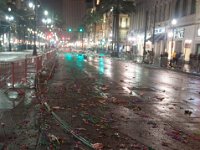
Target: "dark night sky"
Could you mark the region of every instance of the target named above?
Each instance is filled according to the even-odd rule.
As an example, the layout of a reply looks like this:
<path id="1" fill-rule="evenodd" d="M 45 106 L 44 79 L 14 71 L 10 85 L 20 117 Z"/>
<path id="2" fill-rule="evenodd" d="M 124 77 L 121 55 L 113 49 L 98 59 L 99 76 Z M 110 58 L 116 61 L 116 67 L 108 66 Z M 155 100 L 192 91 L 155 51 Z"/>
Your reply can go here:
<path id="1" fill-rule="evenodd" d="M 63 17 L 63 22 L 65 22 L 66 26 L 76 27 L 80 24 L 82 19 L 85 14 L 85 0 L 40 0 L 43 8 L 48 10 L 50 12 L 54 11 L 53 12 Z"/>
<path id="2" fill-rule="evenodd" d="M 43 8 L 48 10 L 50 12 L 54 11 L 54 12 L 58 14 L 62 14 L 62 1 L 64 0 L 40 0 L 42 4 L 42 6 Z"/>

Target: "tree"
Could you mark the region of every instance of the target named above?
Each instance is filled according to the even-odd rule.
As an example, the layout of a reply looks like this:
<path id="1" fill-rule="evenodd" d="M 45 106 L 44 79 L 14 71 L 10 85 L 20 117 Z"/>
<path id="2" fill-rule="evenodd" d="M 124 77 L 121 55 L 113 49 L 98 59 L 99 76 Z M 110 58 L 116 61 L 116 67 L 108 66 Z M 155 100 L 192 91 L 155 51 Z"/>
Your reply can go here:
<path id="1" fill-rule="evenodd" d="M 119 15 L 122 14 L 129 14 L 135 11 L 135 0 L 101 0 L 99 7 L 97 7 L 97 10 L 98 14 L 103 14 L 108 12 L 112 10 L 113 20 L 113 25 L 112 29 L 113 37 L 112 41 L 114 45 L 115 48 L 116 46 L 115 52 L 117 52 L 117 57 L 119 53 Z"/>
<path id="2" fill-rule="evenodd" d="M 90 35 L 92 31 L 94 35 L 93 40 L 95 41 L 96 32 L 96 28 L 97 24 L 102 22 L 103 15 L 102 13 L 97 11 L 92 11 L 94 12 L 89 12 L 85 15 L 83 23 L 83 25 L 86 30 L 86 31 L 90 37 Z"/>

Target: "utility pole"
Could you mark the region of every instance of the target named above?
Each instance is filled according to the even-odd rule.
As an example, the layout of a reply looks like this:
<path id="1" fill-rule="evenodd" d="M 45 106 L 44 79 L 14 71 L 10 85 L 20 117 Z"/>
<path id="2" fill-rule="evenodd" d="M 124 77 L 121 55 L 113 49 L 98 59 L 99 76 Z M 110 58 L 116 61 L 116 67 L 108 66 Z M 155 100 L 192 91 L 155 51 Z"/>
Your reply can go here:
<path id="1" fill-rule="evenodd" d="M 157 5 L 158 1 L 156 1 L 154 9 L 154 18 L 153 27 L 152 40 L 152 55 L 154 55 L 155 47 L 155 26 L 156 22 L 157 10 Z M 152 57 L 154 60 L 153 56 Z"/>
<path id="2" fill-rule="evenodd" d="M 146 14 L 145 21 L 145 30 L 144 41 L 143 54 L 143 63 L 146 55 L 146 43 L 147 31 L 148 17 L 149 12 L 147 10 L 146 12 L 145 16 Z"/>
<path id="3" fill-rule="evenodd" d="M 34 14 L 35 12 L 34 17 L 34 41 L 33 52 L 33 56 L 37 56 L 37 52 L 36 41 L 36 31 L 37 27 L 36 29 L 37 21 L 37 6 L 38 8 L 37 4 L 37 0 L 35 0 L 35 3 Z"/>

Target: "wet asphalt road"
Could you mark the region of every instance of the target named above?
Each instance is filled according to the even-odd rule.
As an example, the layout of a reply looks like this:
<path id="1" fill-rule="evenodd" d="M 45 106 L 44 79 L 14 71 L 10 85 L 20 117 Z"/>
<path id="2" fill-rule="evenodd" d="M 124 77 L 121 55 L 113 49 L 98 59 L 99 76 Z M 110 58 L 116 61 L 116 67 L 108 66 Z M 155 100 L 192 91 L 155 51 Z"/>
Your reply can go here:
<path id="1" fill-rule="evenodd" d="M 81 56 L 77 54 L 73 55 L 69 53 L 64 56 L 67 64 L 75 57 L 77 58 L 75 64 L 81 72 L 85 72 L 89 77 L 95 77 L 98 81 L 108 85 L 113 82 L 118 88 L 110 87 L 110 94 L 116 97 L 120 97 L 120 95 L 129 99 L 129 104 L 115 105 L 112 110 L 115 116 L 121 119 L 121 121 L 116 123 L 116 127 L 120 129 L 121 132 L 137 140 L 146 145 L 148 145 L 156 149 L 200 149 L 200 94 L 200 78 L 195 76 L 185 74 L 171 71 L 153 68 L 145 67 L 134 63 L 106 57 L 97 57 L 89 58 L 86 60 Z"/>
<path id="2" fill-rule="evenodd" d="M 130 62 L 108 57 L 93 57 L 86 59 L 81 55 L 61 52 L 59 56 L 59 64 L 54 77 L 49 84 L 48 101 L 51 106 L 61 106 L 65 108 L 56 112 L 62 118 L 69 122 L 72 127 L 76 127 L 88 129 L 81 132 L 83 137 L 87 137 L 94 142 L 102 142 L 106 148 L 103 149 L 108 150 L 107 144 L 113 143 L 117 148 L 113 149 L 127 150 L 123 145 L 124 140 L 117 140 L 108 135 L 113 134 L 116 136 L 126 137 L 125 140 L 130 145 L 131 139 L 135 139 L 139 143 L 157 150 L 200 150 L 200 102 L 200 77 L 190 75 L 166 70 L 146 67 Z M 92 115 L 102 117 L 109 121 L 110 117 L 113 122 L 107 123 L 113 127 L 109 130 L 88 124 L 84 124 L 79 112 L 87 112 Z M 55 134 L 63 133 L 63 137 L 67 136 L 59 126 L 47 115 L 51 128 L 52 130 L 55 126 Z M 96 87 L 100 92 L 108 97 L 100 100 L 93 95 Z M 129 149 L 142 149 L 141 146 L 134 145 Z M 18 116 L 20 117 L 25 111 L 21 114 L 22 109 L 19 106 L 20 110 Z M 99 134 L 99 129 L 103 134 L 102 138 Z M 88 87 L 84 87 L 87 83 L 86 79 L 88 79 Z M 79 88 L 76 86 L 82 83 Z M 91 90 L 91 95 L 87 94 Z M 5 122 L 1 116 L 1 121 Z M 94 96 L 93 98 L 89 99 L 90 96 Z M 109 150 L 113 148 L 112 144 Z M 12 108 L 12 104 L 9 104 L 10 107 Z M 77 91 L 77 87 L 81 90 Z M 106 108 L 103 110 L 99 108 Z M 123 146 L 117 146 L 121 144 Z M 22 108 L 27 108 L 23 106 Z"/>

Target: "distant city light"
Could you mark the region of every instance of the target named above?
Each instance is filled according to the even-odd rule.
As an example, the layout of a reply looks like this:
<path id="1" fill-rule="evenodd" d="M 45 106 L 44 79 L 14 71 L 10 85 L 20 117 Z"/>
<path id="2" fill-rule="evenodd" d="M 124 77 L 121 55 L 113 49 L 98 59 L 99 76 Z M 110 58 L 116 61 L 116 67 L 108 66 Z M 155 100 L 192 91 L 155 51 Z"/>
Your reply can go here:
<path id="1" fill-rule="evenodd" d="M 6 14 L 5 19 L 9 21 L 13 21 L 14 19 L 14 17 L 12 16 L 7 16 Z"/>
<path id="2" fill-rule="evenodd" d="M 46 9 L 44 12 L 45 17 L 46 16 L 48 15 L 48 11 Z"/>
<path id="3" fill-rule="evenodd" d="M 177 20 L 175 19 L 173 19 L 171 23 L 173 24 L 171 25 L 176 25 L 177 24 Z"/>
<path id="4" fill-rule="evenodd" d="M 30 8 L 34 8 L 34 4 L 31 2 L 29 2 L 29 6 Z"/>
<path id="5" fill-rule="evenodd" d="M 12 9 L 9 7 L 8 6 L 8 10 L 10 13 Z"/>

